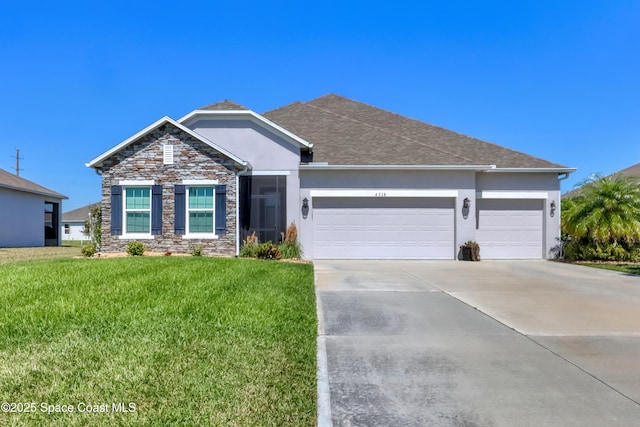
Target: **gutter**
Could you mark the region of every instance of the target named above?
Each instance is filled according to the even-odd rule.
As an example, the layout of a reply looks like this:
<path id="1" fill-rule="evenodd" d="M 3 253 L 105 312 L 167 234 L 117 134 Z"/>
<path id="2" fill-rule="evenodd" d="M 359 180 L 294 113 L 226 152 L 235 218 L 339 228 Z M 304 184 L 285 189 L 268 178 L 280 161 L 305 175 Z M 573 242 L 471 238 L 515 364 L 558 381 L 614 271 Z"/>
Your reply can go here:
<path id="1" fill-rule="evenodd" d="M 319 163 L 301 164 L 299 168 L 301 170 L 438 170 L 455 171 L 459 170 L 476 171 L 487 171 L 495 169 L 496 165 L 331 165 L 327 163 Z"/>

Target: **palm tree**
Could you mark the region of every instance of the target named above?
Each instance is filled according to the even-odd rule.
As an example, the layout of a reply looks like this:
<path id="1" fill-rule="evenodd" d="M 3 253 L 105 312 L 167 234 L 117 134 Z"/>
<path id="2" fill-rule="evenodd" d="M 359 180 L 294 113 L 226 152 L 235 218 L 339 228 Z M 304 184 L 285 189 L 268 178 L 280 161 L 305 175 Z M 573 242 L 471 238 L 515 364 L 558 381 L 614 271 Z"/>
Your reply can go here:
<path id="1" fill-rule="evenodd" d="M 618 174 L 605 177 L 594 176 L 586 181 L 580 189 L 578 195 L 564 201 L 561 223 L 563 231 L 578 239 L 587 239 L 597 243 L 616 243 L 621 240 L 632 242 L 640 240 L 640 183 L 634 178 Z"/>

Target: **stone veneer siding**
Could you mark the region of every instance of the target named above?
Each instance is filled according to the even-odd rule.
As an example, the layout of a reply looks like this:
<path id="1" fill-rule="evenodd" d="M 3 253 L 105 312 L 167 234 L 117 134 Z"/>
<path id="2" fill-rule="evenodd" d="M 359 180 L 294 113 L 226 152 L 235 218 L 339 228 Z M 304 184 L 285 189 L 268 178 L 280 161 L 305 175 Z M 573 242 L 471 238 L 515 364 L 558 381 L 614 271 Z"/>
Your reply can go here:
<path id="1" fill-rule="evenodd" d="M 118 152 L 103 162 L 102 173 L 102 253 L 124 252 L 129 242 L 139 240 L 152 252 L 190 253 L 193 246 L 202 245 L 204 254 L 211 255 L 232 256 L 236 255 L 236 164 L 232 161 L 209 146 L 197 140 L 173 125 L 164 124 Z M 174 234 L 174 185 L 181 184 L 183 179 L 199 179 L 218 180 L 218 184 L 226 184 L 226 234 L 215 239 L 183 239 L 183 236 Z M 155 235 L 148 239 L 128 239 L 111 235 L 111 185 L 119 185 L 120 180 L 154 180 L 155 185 L 162 185 L 163 192 L 162 221 L 162 235 Z M 163 144 L 173 144 L 174 156 L 174 163 L 168 166 L 163 163 Z"/>

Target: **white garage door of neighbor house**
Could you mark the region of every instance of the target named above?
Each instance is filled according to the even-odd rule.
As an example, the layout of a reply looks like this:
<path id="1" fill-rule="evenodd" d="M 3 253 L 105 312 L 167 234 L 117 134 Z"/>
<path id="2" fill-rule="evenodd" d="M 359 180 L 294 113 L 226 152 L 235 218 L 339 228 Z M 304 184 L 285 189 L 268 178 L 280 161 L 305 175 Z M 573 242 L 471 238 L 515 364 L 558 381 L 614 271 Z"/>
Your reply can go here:
<path id="1" fill-rule="evenodd" d="M 480 246 L 480 257 L 486 259 L 542 259 L 543 233 L 543 200 L 507 200 L 477 199 L 478 210 L 476 238 Z"/>
<path id="2" fill-rule="evenodd" d="M 415 259 L 454 259 L 454 219 L 453 198 L 313 198 L 314 245 L 313 252 L 315 259 L 392 259 L 396 258 Z"/>

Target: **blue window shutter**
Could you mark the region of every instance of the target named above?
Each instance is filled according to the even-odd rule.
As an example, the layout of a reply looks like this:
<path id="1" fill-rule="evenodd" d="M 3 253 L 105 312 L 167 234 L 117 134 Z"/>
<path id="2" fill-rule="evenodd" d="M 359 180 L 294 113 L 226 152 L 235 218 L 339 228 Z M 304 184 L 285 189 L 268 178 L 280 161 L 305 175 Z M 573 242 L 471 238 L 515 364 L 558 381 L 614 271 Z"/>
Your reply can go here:
<path id="1" fill-rule="evenodd" d="M 111 235 L 122 235 L 122 186 L 116 185 L 111 187 Z"/>
<path id="2" fill-rule="evenodd" d="M 162 185 L 152 185 L 152 196 L 151 205 L 152 209 L 151 216 L 151 235 L 162 235 Z"/>
<path id="3" fill-rule="evenodd" d="M 185 185 L 175 185 L 174 200 L 175 211 L 174 214 L 174 233 L 177 235 L 185 235 L 185 217 L 186 213 L 185 192 Z"/>
<path id="4" fill-rule="evenodd" d="M 226 185 L 215 185 L 215 229 L 216 235 L 222 235 L 226 234 L 226 215 L 227 217 L 226 208 Z"/>

